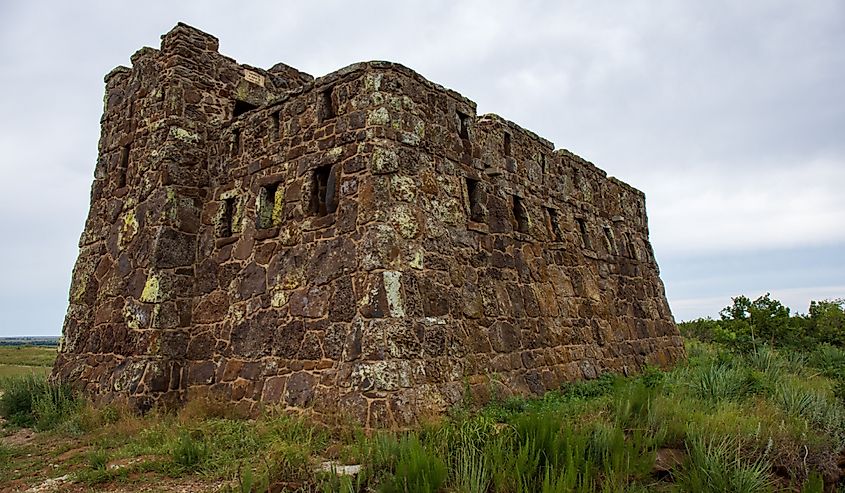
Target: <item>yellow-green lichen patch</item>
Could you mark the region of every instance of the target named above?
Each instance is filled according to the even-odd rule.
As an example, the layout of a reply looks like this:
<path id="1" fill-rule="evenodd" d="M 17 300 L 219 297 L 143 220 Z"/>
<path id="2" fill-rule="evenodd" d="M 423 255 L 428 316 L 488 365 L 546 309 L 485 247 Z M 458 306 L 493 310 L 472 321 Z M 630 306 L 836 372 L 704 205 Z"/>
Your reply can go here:
<path id="1" fill-rule="evenodd" d="M 197 133 L 191 132 L 183 128 L 174 126 L 170 128 L 170 133 L 174 138 L 183 142 L 190 143 L 196 143 L 200 141 L 200 137 Z"/>
<path id="2" fill-rule="evenodd" d="M 281 289 L 274 289 L 272 293 L 271 300 L 271 306 L 277 308 L 284 306 L 288 300 L 288 292 Z"/>
<path id="3" fill-rule="evenodd" d="M 391 149 L 381 147 L 377 147 L 373 151 L 370 161 L 370 169 L 373 174 L 384 174 L 397 171 L 399 167 L 399 158 L 395 151 Z"/>
<path id="4" fill-rule="evenodd" d="M 144 302 L 155 302 L 159 301 L 160 291 L 160 278 L 155 274 L 151 274 L 146 281 L 141 295 L 140 300 Z"/>
<path id="5" fill-rule="evenodd" d="M 284 200 L 285 196 L 285 192 L 284 187 L 279 187 L 276 192 L 274 199 L 273 207 L 272 212 L 272 222 L 275 226 L 281 224 L 283 217 L 285 202 Z"/>
<path id="6" fill-rule="evenodd" d="M 325 159 L 331 162 L 336 162 L 342 157 L 343 153 L 343 147 L 333 147 L 327 151 L 324 155 Z"/>
<path id="7" fill-rule="evenodd" d="M 374 390 L 381 390 L 390 391 L 410 387 L 413 373 L 410 362 L 402 360 L 394 360 L 392 361 L 381 361 L 362 363 L 358 364 L 352 371 L 350 376 L 350 380 L 353 386 L 361 388 L 363 391 Z"/>
<path id="8" fill-rule="evenodd" d="M 415 248 L 410 252 L 408 264 L 413 268 L 419 270 L 423 268 L 424 255 L 424 251 L 420 248 Z"/>
<path id="9" fill-rule="evenodd" d="M 390 124 L 390 115 L 388 109 L 383 107 L 377 109 L 370 112 L 367 118 L 367 125 L 372 126 L 384 126 Z"/>
<path id="10" fill-rule="evenodd" d="M 390 216 L 390 221 L 402 238 L 411 239 L 417 236 L 419 232 L 419 228 L 416 216 L 411 208 L 404 204 L 400 204 L 393 208 L 392 214 Z"/>
<path id="11" fill-rule="evenodd" d="M 134 238 L 138 231 L 139 227 L 137 219 L 134 210 L 131 210 L 123 215 L 122 225 L 118 233 L 118 247 L 122 250 Z"/>
<path id="12" fill-rule="evenodd" d="M 383 74 L 379 73 L 370 73 L 365 77 L 364 82 L 364 87 L 367 92 L 375 92 L 380 90 L 381 85 L 383 77 Z"/>
<path id="13" fill-rule="evenodd" d="M 300 269 L 296 269 L 294 270 L 286 271 L 283 276 L 280 283 L 281 288 L 287 290 L 291 290 L 299 287 L 303 284 L 304 280 L 304 272 Z"/>
<path id="14" fill-rule="evenodd" d="M 400 175 L 393 175 L 391 178 L 391 194 L 396 200 L 407 202 L 415 202 L 417 190 L 417 186 L 416 183 L 412 177 Z"/>

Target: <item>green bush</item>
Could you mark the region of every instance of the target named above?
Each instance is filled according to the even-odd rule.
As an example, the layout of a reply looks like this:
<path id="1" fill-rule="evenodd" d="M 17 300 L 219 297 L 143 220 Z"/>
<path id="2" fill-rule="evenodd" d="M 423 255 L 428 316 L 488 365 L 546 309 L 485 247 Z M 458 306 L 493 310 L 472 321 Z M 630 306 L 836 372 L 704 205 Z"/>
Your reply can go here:
<path id="1" fill-rule="evenodd" d="M 11 377 L 4 379 L 1 386 L 4 390 L 0 400 L 0 415 L 9 421 L 13 426 L 32 427 L 42 431 L 52 429 L 61 424 L 81 408 L 82 401 L 76 398 L 70 387 L 65 385 L 49 383 L 44 376 L 30 375 Z"/>
<path id="2" fill-rule="evenodd" d="M 845 379 L 845 349 L 827 344 L 822 344 L 817 347 L 810 354 L 808 358 L 808 364 L 820 370 L 825 376 L 836 379 Z"/>

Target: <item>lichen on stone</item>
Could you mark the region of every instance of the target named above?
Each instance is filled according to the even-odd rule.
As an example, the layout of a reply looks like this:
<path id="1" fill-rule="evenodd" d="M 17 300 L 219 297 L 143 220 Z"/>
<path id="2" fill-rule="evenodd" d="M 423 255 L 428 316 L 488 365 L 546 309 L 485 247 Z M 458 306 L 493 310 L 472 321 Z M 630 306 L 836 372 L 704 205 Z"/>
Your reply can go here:
<path id="1" fill-rule="evenodd" d="M 391 317 L 404 317 L 405 313 L 403 304 L 401 286 L 401 272 L 395 271 L 383 271 L 382 273 L 389 313 Z"/>
<path id="2" fill-rule="evenodd" d="M 200 141 L 200 137 L 197 133 L 189 131 L 180 127 L 173 126 L 175 127 L 171 127 L 170 132 L 173 137 L 183 142 L 190 143 L 196 143 Z"/>
<path id="3" fill-rule="evenodd" d="M 158 275 L 154 274 L 150 274 L 146 281 L 141 295 L 140 300 L 144 302 L 155 302 L 160 301 L 160 279 Z"/>

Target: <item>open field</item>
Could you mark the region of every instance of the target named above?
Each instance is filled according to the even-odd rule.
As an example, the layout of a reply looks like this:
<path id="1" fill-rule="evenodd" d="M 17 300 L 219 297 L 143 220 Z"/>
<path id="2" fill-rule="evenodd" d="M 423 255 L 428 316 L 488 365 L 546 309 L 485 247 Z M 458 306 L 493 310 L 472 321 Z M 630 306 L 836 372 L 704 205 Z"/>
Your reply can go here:
<path id="1" fill-rule="evenodd" d="M 51 368 L 56 355 L 56 347 L 36 346 L 0 346 L 0 378 L 5 377 L 30 374 L 47 375 Z"/>

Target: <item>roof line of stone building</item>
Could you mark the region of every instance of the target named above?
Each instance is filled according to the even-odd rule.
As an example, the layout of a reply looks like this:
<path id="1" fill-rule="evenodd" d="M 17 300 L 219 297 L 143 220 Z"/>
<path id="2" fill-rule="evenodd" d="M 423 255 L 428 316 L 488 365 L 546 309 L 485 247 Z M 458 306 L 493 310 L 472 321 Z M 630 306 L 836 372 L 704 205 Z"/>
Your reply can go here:
<path id="1" fill-rule="evenodd" d="M 414 79 L 429 88 L 445 94 L 463 104 L 475 114 L 478 105 L 467 97 L 454 90 L 432 81 L 416 71 L 400 63 L 380 60 L 356 62 L 316 78 L 282 62 L 275 63 L 270 69 L 266 69 L 239 62 L 235 59 L 219 52 L 219 38 L 180 21 L 169 32 L 161 36 L 163 45 L 168 37 L 183 30 L 192 32 L 207 40 L 208 48 L 213 49 L 222 57 L 230 60 L 245 69 L 257 72 L 265 76 L 280 76 L 280 74 L 295 72 L 303 83 L 278 95 L 268 102 L 255 109 L 269 109 L 316 88 L 333 85 L 353 74 L 372 69 L 393 70 Z M 553 142 L 514 122 L 494 113 L 486 113 L 475 117 L 476 123 L 490 121 L 503 125 L 513 132 L 522 134 L 543 146 L 562 158 L 567 158 L 586 172 L 611 181 L 631 192 L 644 196 L 643 192 L 612 176 L 608 176 L 606 172 L 591 162 L 565 148 L 556 149 Z M 151 47 L 142 47 L 130 57 L 133 65 L 141 58 L 161 51 Z M 128 73 L 131 69 L 119 64 L 104 77 L 105 82 L 115 76 Z M 232 121 L 222 123 L 225 126 Z"/>

